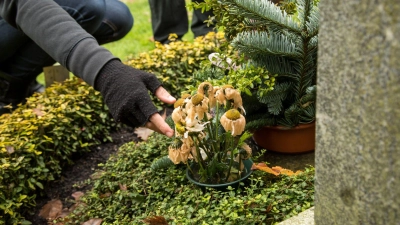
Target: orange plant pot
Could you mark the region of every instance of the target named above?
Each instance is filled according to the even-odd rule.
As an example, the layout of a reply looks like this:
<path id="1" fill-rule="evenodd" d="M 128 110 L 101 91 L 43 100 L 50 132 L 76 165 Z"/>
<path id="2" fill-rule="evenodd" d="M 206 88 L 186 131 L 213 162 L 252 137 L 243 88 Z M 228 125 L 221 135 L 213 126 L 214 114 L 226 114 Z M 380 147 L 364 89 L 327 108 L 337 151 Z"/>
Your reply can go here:
<path id="1" fill-rule="evenodd" d="M 303 153 L 313 151 L 315 148 L 315 121 L 308 124 L 301 124 L 293 128 L 289 128 L 281 126 L 263 127 L 259 129 L 254 132 L 253 137 L 254 141 L 260 146 L 268 150 L 276 152 L 293 154 L 298 153 Z"/>

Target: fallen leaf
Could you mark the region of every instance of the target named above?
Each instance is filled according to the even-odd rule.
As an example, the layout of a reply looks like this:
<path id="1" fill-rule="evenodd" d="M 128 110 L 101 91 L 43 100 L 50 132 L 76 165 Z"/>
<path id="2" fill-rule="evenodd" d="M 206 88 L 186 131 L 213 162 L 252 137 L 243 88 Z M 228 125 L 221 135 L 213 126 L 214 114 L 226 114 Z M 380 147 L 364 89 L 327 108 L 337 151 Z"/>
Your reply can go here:
<path id="1" fill-rule="evenodd" d="M 112 195 L 111 194 L 110 192 L 106 192 L 108 193 L 101 194 L 100 193 L 99 198 L 106 198 Z"/>
<path id="2" fill-rule="evenodd" d="M 125 185 L 122 184 L 119 184 L 120 190 L 125 191 L 127 191 L 127 185 L 123 184 Z"/>
<path id="3" fill-rule="evenodd" d="M 100 225 L 102 223 L 102 219 L 96 218 L 92 219 L 91 219 L 83 223 L 82 225 Z"/>
<path id="4" fill-rule="evenodd" d="M 75 201 L 79 201 L 80 200 L 80 196 L 81 197 L 85 194 L 82 192 L 78 191 L 76 192 L 75 192 L 70 196 L 74 197 Z"/>
<path id="5" fill-rule="evenodd" d="M 257 163 L 259 164 L 254 163 L 251 169 L 254 170 L 260 170 L 268 173 L 273 174 L 277 176 L 282 174 L 283 175 L 291 176 L 300 174 L 303 171 L 297 170 L 299 171 L 294 172 L 291 170 L 283 168 L 279 166 L 272 167 L 272 168 L 267 166 L 265 163 Z"/>
<path id="6" fill-rule="evenodd" d="M 259 164 L 253 163 L 251 169 L 252 170 L 258 170 L 260 166 L 261 167 L 267 167 L 267 164 L 263 163 L 257 163 Z"/>
<path id="7" fill-rule="evenodd" d="M 152 216 L 154 217 L 149 217 L 144 219 L 143 222 L 148 224 L 151 225 L 168 225 L 167 221 L 166 220 L 163 216 Z"/>
<path id="8" fill-rule="evenodd" d="M 269 204 L 267 208 L 266 209 L 266 213 L 270 212 L 272 209 L 272 204 Z"/>
<path id="9" fill-rule="evenodd" d="M 10 154 L 14 153 L 15 150 L 13 146 L 6 146 L 7 153 Z"/>
<path id="10" fill-rule="evenodd" d="M 61 213 L 63 209 L 63 206 L 61 200 L 56 199 L 50 201 L 46 204 L 44 205 L 40 211 L 39 216 L 44 218 L 47 219 L 54 219 L 58 218 Z"/>
<path id="11" fill-rule="evenodd" d="M 144 141 L 146 141 L 150 135 L 154 133 L 154 131 L 145 127 L 139 127 L 135 129 L 134 133 L 140 138 Z"/>
<path id="12" fill-rule="evenodd" d="M 43 106 L 42 105 L 38 105 L 37 107 L 32 110 L 34 114 L 35 114 L 40 117 L 45 115 L 45 114 L 42 110 Z"/>

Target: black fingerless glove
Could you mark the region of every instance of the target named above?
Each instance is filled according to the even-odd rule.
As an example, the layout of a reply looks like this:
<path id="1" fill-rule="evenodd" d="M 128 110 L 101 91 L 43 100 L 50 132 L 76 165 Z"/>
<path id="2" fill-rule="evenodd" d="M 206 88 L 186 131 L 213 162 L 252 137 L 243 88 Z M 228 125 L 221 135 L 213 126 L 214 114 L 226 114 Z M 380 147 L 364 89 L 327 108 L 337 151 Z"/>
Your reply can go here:
<path id="1" fill-rule="evenodd" d="M 126 65 L 115 59 L 108 62 L 100 71 L 96 79 L 94 88 L 100 92 L 113 117 L 117 121 L 133 127 L 143 126 L 149 119 L 152 114 L 159 112 L 151 100 L 148 91 L 152 91 L 153 95 L 157 88 L 161 86 L 161 84 L 155 75 L 139 70 L 133 68 Z"/>

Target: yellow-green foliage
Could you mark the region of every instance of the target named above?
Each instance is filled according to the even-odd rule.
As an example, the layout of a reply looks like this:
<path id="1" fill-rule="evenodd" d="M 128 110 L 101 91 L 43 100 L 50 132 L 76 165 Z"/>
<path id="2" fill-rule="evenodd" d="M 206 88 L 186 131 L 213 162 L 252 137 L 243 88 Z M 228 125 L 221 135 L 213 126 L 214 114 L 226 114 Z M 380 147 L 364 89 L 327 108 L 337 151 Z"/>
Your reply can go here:
<path id="1" fill-rule="evenodd" d="M 18 224 L 24 221 L 20 214 L 21 210 L 34 206 L 37 191 L 44 188 L 45 183 L 54 179 L 61 171 L 63 166 L 71 162 L 70 157 L 73 152 L 82 151 L 89 151 L 88 147 L 104 140 L 110 139 L 109 132 L 115 125 L 109 116 L 107 108 L 103 103 L 101 95 L 90 86 L 74 78 L 62 84 L 56 84 L 46 89 L 44 94 L 36 94 L 28 99 L 26 104 L 19 106 L 13 113 L 0 116 L 0 224 Z"/>
<path id="2" fill-rule="evenodd" d="M 179 97 L 189 84 L 193 84 L 193 79 L 192 74 L 199 68 L 202 61 L 207 60 L 210 53 L 222 51 L 229 51 L 230 48 L 227 43 L 222 32 L 211 32 L 206 35 L 201 37 L 198 37 L 191 42 L 185 41 L 174 41 L 166 45 L 156 43 L 156 48 L 151 51 L 142 53 L 138 56 L 127 61 L 126 64 L 135 68 L 143 70 L 155 74 L 160 81 L 163 82 L 164 87 L 175 97 Z"/>

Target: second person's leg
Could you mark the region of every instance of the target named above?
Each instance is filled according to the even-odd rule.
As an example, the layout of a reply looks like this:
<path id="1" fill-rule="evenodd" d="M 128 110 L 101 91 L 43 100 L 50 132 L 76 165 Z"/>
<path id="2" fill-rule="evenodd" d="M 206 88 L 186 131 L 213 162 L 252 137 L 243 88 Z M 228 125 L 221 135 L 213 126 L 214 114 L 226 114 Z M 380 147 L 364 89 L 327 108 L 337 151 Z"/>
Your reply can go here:
<path id="1" fill-rule="evenodd" d="M 203 13 L 202 14 L 201 9 L 195 9 L 193 12 L 192 22 L 191 25 L 191 29 L 194 34 L 194 37 L 203 36 L 208 33 L 212 31 L 214 31 L 213 30 L 215 26 L 209 26 L 203 21 L 208 20 L 209 20 L 209 17 L 213 16 L 213 15 L 212 11 L 206 11 Z M 204 2 L 204 0 L 196 0 L 196 2 Z"/>
<path id="2" fill-rule="evenodd" d="M 181 39 L 188 31 L 188 17 L 186 7 L 185 0 L 149 0 L 149 2 L 151 13 L 151 20 L 153 32 L 154 40 L 165 44 L 169 43 L 168 38 L 171 33 L 174 33 L 178 35 L 178 39 Z"/>

